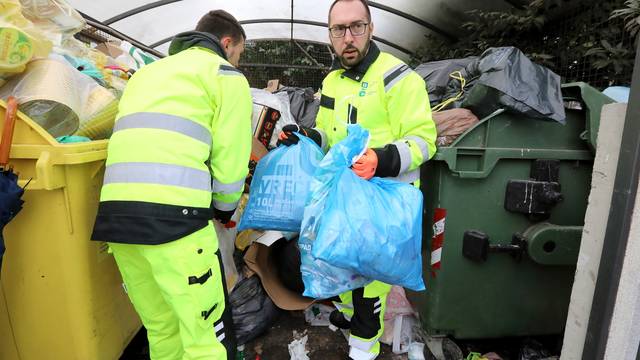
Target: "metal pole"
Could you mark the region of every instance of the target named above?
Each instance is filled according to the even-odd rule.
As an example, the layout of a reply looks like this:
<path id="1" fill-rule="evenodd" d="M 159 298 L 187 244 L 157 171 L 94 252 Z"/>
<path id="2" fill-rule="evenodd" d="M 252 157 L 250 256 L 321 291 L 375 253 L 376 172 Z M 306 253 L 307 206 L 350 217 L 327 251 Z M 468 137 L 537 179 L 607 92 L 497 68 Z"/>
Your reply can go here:
<path id="1" fill-rule="evenodd" d="M 291 0 L 291 13 L 290 18 L 291 22 L 290 27 L 290 32 L 289 53 L 289 59 L 288 63 L 293 65 L 293 47 L 294 35 L 293 31 L 294 23 L 294 0 Z"/>
<path id="2" fill-rule="evenodd" d="M 257 63 L 240 63 L 239 66 L 242 67 L 260 67 L 273 68 L 294 69 L 317 70 L 326 71 L 330 69 L 329 67 L 321 66 L 295 65 L 297 64 L 279 64 Z"/>
<path id="3" fill-rule="evenodd" d="M 98 21 L 90 17 L 85 14 L 80 12 L 80 14 L 84 17 L 87 24 L 95 28 L 119 39 L 127 41 L 136 47 L 140 49 L 157 57 L 162 58 L 166 55 L 154 49 L 153 49 L 142 43 L 114 29 L 109 26 L 105 25 Z"/>
<path id="4" fill-rule="evenodd" d="M 278 19 L 270 18 L 269 19 L 265 19 L 243 20 L 238 22 L 242 25 L 249 24 L 279 23 L 290 23 L 292 20 L 290 19 Z M 411 56 L 415 53 L 390 41 L 383 38 L 378 37 L 374 35 L 373 40 L 381 43 L 391 47 L 404 53 Z M 297 24 L 308 25 L 322 27 L 326 32 L 327 23 L 314 21 L 293 19 L 293 24 Z M 165 43 L 171 41 L 173 37 L 169 37 L 158 41 L 150 45 L 150 46 L 154 48 L 164 44 Z M 274 38 L 271 40 L 286 40 L 286 38 Z M 264 38 L 255 38 L 251 40 L 267 40 Z"/>
<path id="5" fill-rule="evenodd" d="M 115 22 L 125 19 L 129 17 L 143 12 L 149 10 L 166 5 L 176 2 L 183 1 L 181 0 L 161 0 L 146 4 L 129 10 L 103 21 L 104 25 L 109 25 Z"/>

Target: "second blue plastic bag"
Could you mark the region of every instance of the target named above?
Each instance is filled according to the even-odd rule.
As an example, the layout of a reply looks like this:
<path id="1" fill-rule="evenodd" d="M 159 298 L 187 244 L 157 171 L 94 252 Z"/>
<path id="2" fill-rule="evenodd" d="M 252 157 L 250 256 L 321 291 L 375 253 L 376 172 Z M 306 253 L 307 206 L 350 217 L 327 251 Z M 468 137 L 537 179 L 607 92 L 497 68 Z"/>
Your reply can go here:
<path id="1" fill-rule="evenodd" d="M 309 185 L 318 164 L 324 155 L 321 149 L 313 140 L 299 134 L 300 141 L 296 145 L 288 146 L 280 146 L 270 152 L 258 162 L 253 177 L 250 187 L 249 199 L 240 221 L 238 230 L 252 229 L 265 230 L 276 230 L 294 232 L 299 232 L 304 210 L 305 202 L 309 192 Z"/>
<path id="2" fill-rule="evenodd" d="M 311 253 L 313 258 L 329 262 L 335 266 L 355 272 L 367 278 L 405 287 L 417 291 L 425 289 L 422 273 L 421 245 L 422 241 L 422 193 L 416 188 L 408 184 L 381 178 L 373 178 L 368 181 L 360 178 L 349 168 L 354 158 L 353 154 L 362 153 L 366 147 L 361 138 L 369 134 L 359 126 L 349 127 L 349 136 L 342 142 L 333 147 L 340 146 L 351 151 L 340 151 L 341 159 L 333 163 L 335 169 L 325 169 L 325 160 L 320 164 L 314 180 L 318 178 L 320 173 L 327 170 L 333 174 L 333 178 L 328 183 L 326 202 Z"/>
<path id="3" fill-rule="evenodd" d="M 328 261 L 315 258 L 312 254 L 312 250 L 318 240 L 318 234 L 327 222 L 326 209 L 329 205 L 330 193 L 339 179 L 339 174 L 351 165 L 351 160 L 361 155 L 368 141 L 368 133 L 360 127 L 349 128 L 349 135 L 346 140 L 334 145 L 319 164 L 310 186 L 310 192 L 304 212 L 304 216 L 298 243 L 301 256 L 301 269 L 302 277 L 305 288 L 303 295 L 314 298 L 321 299 L 331 298 L 344 292 L 365 286 L 372 281 L 353 270 L 341 268 Z"/>

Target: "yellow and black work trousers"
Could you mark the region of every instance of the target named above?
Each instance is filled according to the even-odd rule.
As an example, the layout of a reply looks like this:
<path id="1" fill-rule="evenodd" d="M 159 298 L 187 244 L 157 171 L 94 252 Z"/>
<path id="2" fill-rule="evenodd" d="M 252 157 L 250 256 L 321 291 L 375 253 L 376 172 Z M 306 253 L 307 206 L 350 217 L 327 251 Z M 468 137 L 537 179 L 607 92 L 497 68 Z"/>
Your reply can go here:
<path id="1" fill-rule="evenodd" d="M 210 221 L 206 227 L 182 238 L 168 243 L 156 245 L 144 245 L 109 243 L 123 278 L 129 297 L 147 330 L 151 360 L 222 360 L 234 358 L 236 346 L 230 307 L 228 303 L 224 274 L 213 225 Z"/>
<path id="2" fill-rule="evenodd" d="M 384 317 L 387 296 L 391 289 L 391 285 L 376 281 L 362 288 L 340 294 L 340 302 L 333 302 L 346 319 L 350 321 L 350 329 L 349 344 L 350 348 L 349 357 L 354 360 L 372 360 L 376 358 L 380 351 L 380 345 L 378 339 L 381 337 L 384 330 Z"/>

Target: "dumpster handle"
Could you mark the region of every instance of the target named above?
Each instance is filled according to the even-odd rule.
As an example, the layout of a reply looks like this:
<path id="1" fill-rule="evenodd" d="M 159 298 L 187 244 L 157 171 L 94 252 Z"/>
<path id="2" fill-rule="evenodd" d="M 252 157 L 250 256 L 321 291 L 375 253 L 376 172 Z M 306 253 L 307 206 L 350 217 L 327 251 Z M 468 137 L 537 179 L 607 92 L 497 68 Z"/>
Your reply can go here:
<path id="1" fill-rule="evenodd" d="M 66 180 L 63 173 L 60 173 L 61 169 L 56 169 L 53 163 L 52 154 L 48 151 L 42 151 L 35 163 L 36 176 L 31 179 L 18 181 L 19 186 L 24 187 L 28 181 L 30 190 L 53 190 L 65 187 L 66 185 Z"/>
<path id="2" fill-rule="evenodd" d="M 463 236 L 463 240 L 462 253 L 463 257 L 475 262 L 482 263 L 486 262 L 489 253 L 506 253 L 511 255 L 517 263 L 521 263 L 523 256 L 527 250 L 527 242 L 525 237 L 518 233 L 513 234 L 511 244 L 490 243 L 489 238 L 484 232 L 476 230 L 466 230 Z"/>

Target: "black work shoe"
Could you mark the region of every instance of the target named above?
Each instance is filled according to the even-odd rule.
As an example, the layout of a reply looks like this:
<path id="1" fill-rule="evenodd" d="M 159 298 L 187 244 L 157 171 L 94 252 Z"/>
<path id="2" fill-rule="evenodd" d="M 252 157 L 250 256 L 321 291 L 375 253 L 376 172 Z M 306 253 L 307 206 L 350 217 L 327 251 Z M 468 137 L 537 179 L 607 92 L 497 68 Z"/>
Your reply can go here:
<path id="1" fill-rule="evenodd" d="M 349 320 L 346 319 L 342 313 L 338 310 L 333 310 L 330 314 L 329 320 L 331 324 L 341 329 L 345 330 L 350 329 L 351 325 Z"/>

